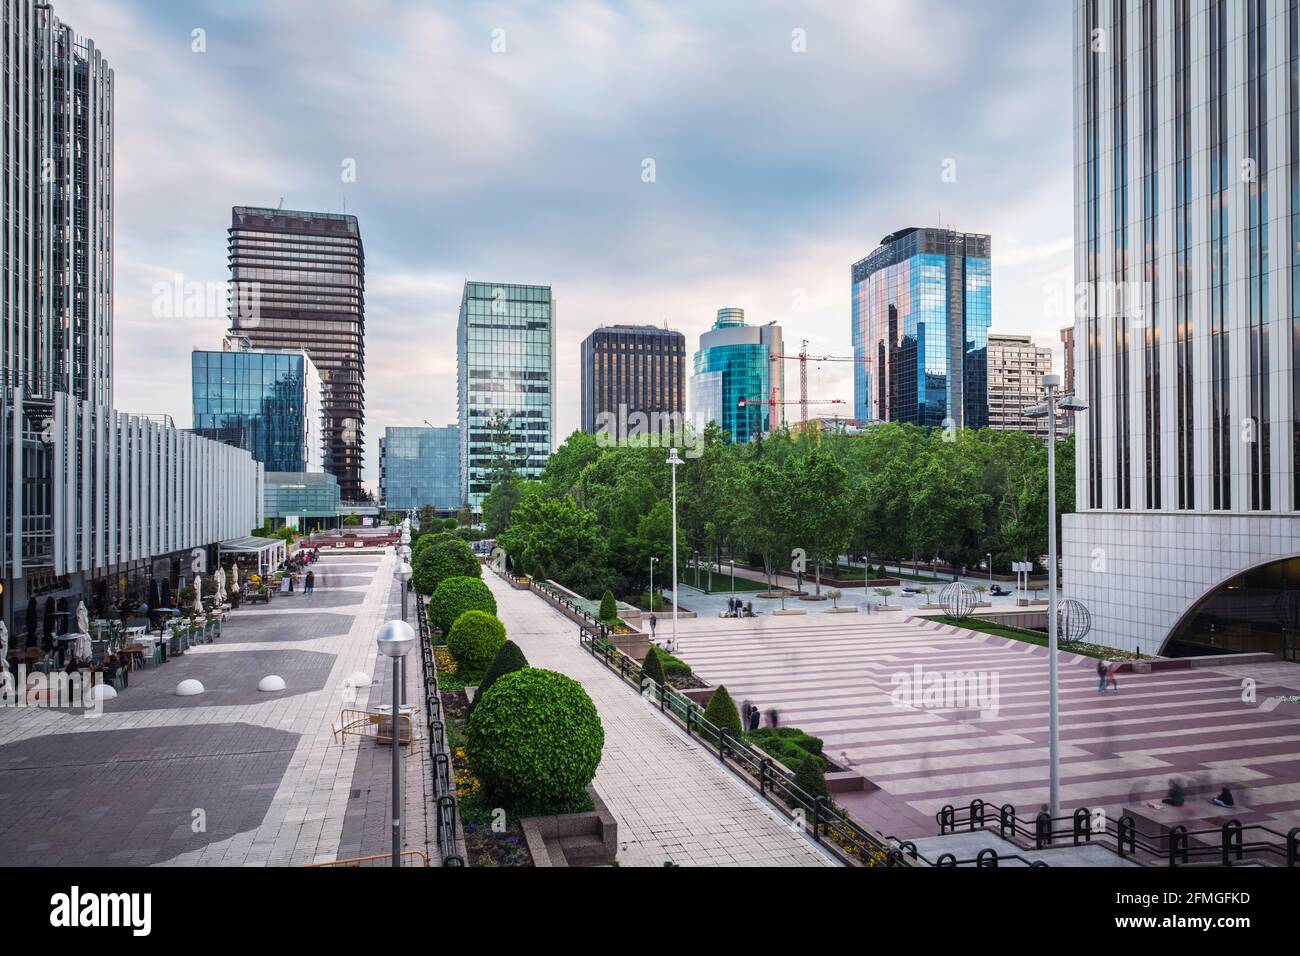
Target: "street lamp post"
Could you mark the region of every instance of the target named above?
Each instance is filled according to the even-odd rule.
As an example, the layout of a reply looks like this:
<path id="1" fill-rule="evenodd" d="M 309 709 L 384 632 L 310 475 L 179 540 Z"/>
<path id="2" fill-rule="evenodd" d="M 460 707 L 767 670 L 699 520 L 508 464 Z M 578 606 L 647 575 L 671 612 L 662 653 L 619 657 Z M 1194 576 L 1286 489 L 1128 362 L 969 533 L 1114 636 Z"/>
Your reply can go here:
<path id="1" fill-rule="evenodd" d="M 401 858 L 401 801 L 402 787 L 400 743 L 400 723 L 401 711 L 398 689 L 400 685 L 404 660 L 416 641 L 410 625 L 403 621 L 388 621 L 381 627 L 377 637 L 377 643 L 381 653 L 392 659 L 394 688 L 391 716 L 392 772 L 392 866 L 399 867 Z"/>
<path id="2" fill-rule="evenodd" d="M 734 602 L 735 596 L 735 563 L 734 558 L 730 561 L 731 571 L 731 596 Z"/>
<path id="3" fill-rule="evenodd" d="M 672 630 L 672 652 L 675 653 L 677 648 L 678 596 L 678 552 L 677 545 L 676 470 L 677 466 L 685 463 L 679 458 L 677 448 L 672 446 L 667 464 L 671 465 L 672 533 L 671 541 L 672 549 L 673 599 Z"/>
<path id="4" fill-rule="evenodd" d="M 654 567 L 657 561 L 657 557 L 652 555 L 649 560 L 650 566 L 649 605 L 649 609 L 652 615 L 654 612 L 654 588 L 653 584 L 654 576 Z"/>
<path id="5" fill-rule="evenodd" d="M 1055 418 L 1058 410 L 1081 411 L 1086 409 L 1086 404 L 1072 396 L 1059 396 L 1060 376 L 1050 373 L 1043 376 L 1042 383 L 1047 400 L 1024 410 L 1027 418 L 1047 418 L 1048 492 L 1048 579 L 1049 601 L 1048 613 L 1049 657 L 1049 814 L 1054 821 L 1060 815 L 1059 718 L 1057 588 L 1058 563 L 1056 517 L 1055 472 Z"/>
<path id="6" fill-rule="evenodd" d="M 401 622 L 407 622 L 407 583 L 411 577 L 412 571 L 411 565 L 404 560 L 400 560 L 394 569 L 393 575 L 398 584 L 401 597 Z M 401 660 L 400 698 L 401 705 L 406 706 L 406 671 L 405 656 Z"/>
<path id="7" fill-rule="evenodd" d="M 993 583 L 992 554 L 988 553 L 986 556 L 988 569 L 988 573 L 990 596 L 991 594 Z"/>

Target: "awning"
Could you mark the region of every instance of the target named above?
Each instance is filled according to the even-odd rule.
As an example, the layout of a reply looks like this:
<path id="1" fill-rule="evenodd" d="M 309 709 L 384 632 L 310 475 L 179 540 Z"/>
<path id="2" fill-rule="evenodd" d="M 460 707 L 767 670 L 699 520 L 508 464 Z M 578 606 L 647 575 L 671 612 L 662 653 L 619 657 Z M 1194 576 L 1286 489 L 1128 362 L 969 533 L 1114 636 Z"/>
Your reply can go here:
<path id="1" fill-rule="evenodd" d="M 220 542 L 218 546 L 220 553 L 239 553 L 259 553 L 278 550 L 286 543 L 279 539 L 251 536 Z"/>

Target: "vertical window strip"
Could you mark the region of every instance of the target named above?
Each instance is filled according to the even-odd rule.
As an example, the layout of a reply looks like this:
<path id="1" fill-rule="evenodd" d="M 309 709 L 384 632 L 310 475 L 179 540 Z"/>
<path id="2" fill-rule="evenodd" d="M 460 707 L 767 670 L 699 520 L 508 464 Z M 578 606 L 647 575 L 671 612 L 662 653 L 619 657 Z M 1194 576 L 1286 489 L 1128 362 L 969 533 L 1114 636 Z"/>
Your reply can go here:
<path id="1" fill-rule="evenodd" d="M 1143 134 L 1144 181 L 1143 186 L 1144 215 L 1143 272 L 1145 287 L 1142 293 L 1147 308 L 1143 330 L 1144 343 L 1145 445 L 1146 461 L 1145 508 L 1158 509 L 1161 505 L 1160 407 L 1159 402 L 1160 374 L 1159 347 L 1158 222 L 1159 201 L 1158 154 L 1158 80 L 1157 14 L 1155 0 L 1143 0 L 1142 12 Z"/>

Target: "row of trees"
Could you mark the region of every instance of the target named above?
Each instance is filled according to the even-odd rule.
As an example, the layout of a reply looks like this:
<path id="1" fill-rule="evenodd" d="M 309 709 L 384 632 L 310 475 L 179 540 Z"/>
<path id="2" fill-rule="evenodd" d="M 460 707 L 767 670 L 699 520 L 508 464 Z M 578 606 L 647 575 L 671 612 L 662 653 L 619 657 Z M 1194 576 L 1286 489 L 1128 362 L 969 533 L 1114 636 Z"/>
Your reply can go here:
<path id="1" fill-rule="evenodd" d="M 1043 440 L 1026 434 L 985 429 L 948 431 L 882 423 L 859 435 L 783 432 L 746 444 L 727 444 L 719 427 L 710 424 L 678 469 L 679 564 L 697 552 L 703 560 L 750 559 L 772 572 L 790 568 L 792 551 L 802 549 L 811 577 L 847 551 L 865 555 L 872 561 L 940 561 L 974 566 L 992 552 L 996 570 L 1009 570 L 1010 561 L 1037 560 L 1046 552 L 1046 449 Z M 651 557 L 657 558 L 656 576 L 668 583 L 671 554 L 670 469 L 664 447 L 601 447 L 594 435 L 575 431 L 553 455 L 539 480 L 525 481 L 514 472 L 505 443 L 483 511 L 488 530 L 525 573 L 548 576 L 593 598 L 608 587 L 623 596 L 644 591 Z M 1057 506 L 1061 515 L 1074 509 L 1073 438 L 1058 446 Z"/>

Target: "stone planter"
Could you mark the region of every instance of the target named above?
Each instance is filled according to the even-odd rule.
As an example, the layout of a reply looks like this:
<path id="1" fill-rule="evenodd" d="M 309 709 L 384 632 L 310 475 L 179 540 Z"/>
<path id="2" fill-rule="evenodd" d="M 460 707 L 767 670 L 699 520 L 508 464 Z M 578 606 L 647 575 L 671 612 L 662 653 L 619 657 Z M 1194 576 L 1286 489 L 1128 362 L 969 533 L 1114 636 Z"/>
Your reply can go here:
<path id="1" fill-rule="evenodd" d="M 806 609 L 775 609 L 772 613 L 777 616 L 785 616 L 806 615 L 807 613 Z"/>
<path id="2" fill-rule="evenodd" d="M 859 609 L 853 605 L 848 607 L 834 607 L 825 609 L 825 613 L 830 614 L 835 614 L 858 613 Z"/>
<path id="3" fill-rule="evenodd" d="M 613 865 L 617 851 L 617 823 L 600 797 L 589 785 L 587 791 L 594 805 L 594 811 L 578 813 L 524 818 L 520 821 L 535 867 L 605 866 Z"/>

